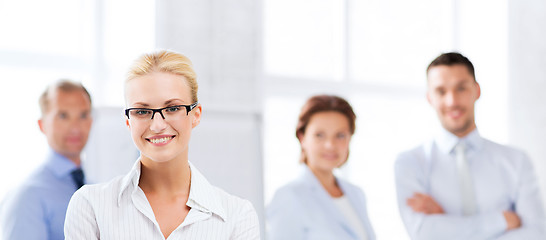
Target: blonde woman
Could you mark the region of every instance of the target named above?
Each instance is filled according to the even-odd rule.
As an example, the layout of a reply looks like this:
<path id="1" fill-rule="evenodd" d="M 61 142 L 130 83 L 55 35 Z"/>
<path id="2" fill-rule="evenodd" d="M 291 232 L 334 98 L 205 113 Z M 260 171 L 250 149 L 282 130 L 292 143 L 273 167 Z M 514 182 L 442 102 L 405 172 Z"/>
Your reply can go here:
<path id="1" fill-rule="evenodd" d="M 206 179 L 188 160 L 189 142 L 192 130 L 200 123 L 202 107 L 198 102 L 196 76 L 189 59 L 182 55 L 172 52 L 162 51 L 139 57 L 131 68 L 125 84 L 126 122 L 136 147 L 140 150 L 140 157 L 131 170 L 126 176 L 117 178 L 106 184 L 85 186 L 74 194 L 69 204 L 65 225 L 66 239 L 259 239 L 259 225 L 256 212 L 249 201 L 233 196 L 209 184 Z"/>

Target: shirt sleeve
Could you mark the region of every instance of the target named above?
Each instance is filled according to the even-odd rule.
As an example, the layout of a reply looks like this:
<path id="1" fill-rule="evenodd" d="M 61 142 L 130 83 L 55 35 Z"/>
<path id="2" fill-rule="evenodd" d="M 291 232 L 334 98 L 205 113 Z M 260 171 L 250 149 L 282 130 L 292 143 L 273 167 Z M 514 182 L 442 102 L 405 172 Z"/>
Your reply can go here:
<path id="1" fill-rule="evenodd" d="M 427 175 L 425 171 L 425 166 L 426 162 L 417 154 L 413 152 L 407 152 L 398 156 L 395 165 L 395 178 L 397 194 L 397 198 L 400 214 L 411 239 L 472 239 L 488 239 L 497 237 L 505 231 L 506 227 L 506 223 L 502 212 L 485 213 L 466 217 L 458 216 L 452 216 L 444 214 L 434 214 L 430 215 L 414 212 L 412 208 L 407 205 L 407 199 L 413 196 L 417 192 L 427 194 Z"/>
<path id="2" fill-rule="evenodd" d="M 14 239 L 37 240 L 47 239 L 48 233 L 47 219 L 44 207 L 40 197 L 35 194 L 36 192 L 29 188 L 23 188 L 11 196 L 8 196 L 0 209 L 0 227 L 1 239 Z"/>
<path id="3" fill-rule="evenodd" d="M 238 219 L 234 230 L 230 239 L 235 240 L 242 240 L 253 239 L 260 240 L 260 227 L 258 217 L 256 212 L 252 204 L 248 200 L 244 200 L 244 203 L 241 208 L 241 212 Z"/>
<path id="4" fill-rule="evenodd" d="M 531 161 L 526 155 L 522 153 L 519 159 L 520 165 L 517 173 L 518 177 L 517 191 L 514 203 L 514 209 L 516 213 L 520 218 L 522 224 L 520 228 L 510 231 L 503 235 L 500 239 L 506 240 L 511 239 L 527 239 L 531 240 L 536 239 L 546 239 L 546 218 L 544 208 L 538 183 Z"/>
<path id="5" fill-rule="evenodd" d="M 66 240 L 75 240 L 84 239 L 88 240 L 99 239 L 99 231 L 92 205 L 91 204 L 86 196 L 87 191 L 87 186 L 84 186 L 73 195 L 68 206 L 67 210 L 67 214 L 65 220 L 64 231 Z"/>
<path id="6" fill-rule="evenodd" d="M 283 240 L 287 239 L 298 240 L 305 238 L 305 228 L 302 217 L 301 211 L 302 207 L 298 207 L 299 201 L 289 189 L 282 189 L 277 191 L 273 199 L 266 210 L 267 227 L 266 225 L 267 239 L 270 240 Z"/>

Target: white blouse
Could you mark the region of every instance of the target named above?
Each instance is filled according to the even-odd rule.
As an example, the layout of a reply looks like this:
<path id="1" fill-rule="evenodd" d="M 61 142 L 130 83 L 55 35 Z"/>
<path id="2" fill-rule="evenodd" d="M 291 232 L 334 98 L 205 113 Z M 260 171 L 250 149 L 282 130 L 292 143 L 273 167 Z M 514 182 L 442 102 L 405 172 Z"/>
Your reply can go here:
<path id="1" fill-rule="evenodd" d="M 156 220 L 152 209 L 142 189 L 138 186 L 141 170 L 140 159 L 126 176 L 117 178 L 107 183 L 84 186 L 74 194 L 68 206 L 64 229 L 66 239 L 70 240 L 91 239 L 113 240 L 122 239 L 165 239 Z M 186 205 L 191 208 L 183 222 L 169 235 L 168 239 L 260 239 L 260 232 L 258 218 L 252 204 L 247 200 L 231 195 L 220 189 L 211 185 L 199 171 L 190 162 L 191 176 L 191 184 L 189 197 Z"/>
<path id="2" fill-rule="evenodd" d="M 367 234 L 365 229 L 364 224 L 357 214 L 356 214 L 355 210 L 346 196 L 344 196 L 337 198 L 333 198 L 333 200 L 335 204 L 340 211 L 348 221 L 359 236 L 359 239 L 363 240 L 367 240 Z"/>

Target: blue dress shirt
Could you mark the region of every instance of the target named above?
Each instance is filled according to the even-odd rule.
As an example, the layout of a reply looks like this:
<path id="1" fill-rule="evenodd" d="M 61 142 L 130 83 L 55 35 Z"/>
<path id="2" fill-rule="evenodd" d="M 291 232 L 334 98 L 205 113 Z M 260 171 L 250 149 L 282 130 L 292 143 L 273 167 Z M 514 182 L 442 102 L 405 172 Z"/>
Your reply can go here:
<path id="1" fill-rule="evenodd" d="M 332 198 L 322 186 L 318 180 L 307 166 L 304 166 L 300 177 L 281 188 L 276 192 L 274 197 L 266 211 L 267 223 L 267 232 L 268 240 L 283 240 L 287 239 L 294 240 L 305 239 L 322 240 L 320 239 L 329 240 L 333 239 L 340 240 L 357 240 L 358 236 L 356 232 L 335 204 Z M 369 240 L 374 240 L 375 236 L 367 214 L 365 196 L 361 189 L 341 179 L 337 178 L 336 179 L 342 191 L 349 201 L 364 225 Z"/>
<path id="2" fill-rule="evenodd" d="M 71 161 L 63 156 L 51 151 L 45 163 L 41 166 L 17 189 L 12 193 L 8 194 L 1 205 L 0 214 L 1 239 L 41 240 L 45 239 L 52 240 L 57 240 L 64 239 L 63 229 L 67 206 L 71 197 L 76 190 L 76 185 L 70 173 L 78 167 Z"/>
<path id="3" fill-rule="evenodd" d="M 515 149 L 492 142 L 481 137 L 477 130 L 460 139 L 444 129 L 435 139 L 416 148 L 400 154 L 395 165 L 396 185 L 399 209 L 403 221 L 409 234 L 412 239 L 524 239 L 528 240 L 537 239 L 546 239 L 546 219 L 538 185 L 531 162 L 525 154 Z M 454 148 L 459 141 L 463 141 L 467 147 L 466 154 L 473 183 L 477 213 L 471 216 L 463 216 L 461 196 L 457 172 Z M 417 192 L 428 194 L 440 204 L 444 210 L 445 214 L 436 214 L 428 215 L 414 212 L 406 203 L 407 199 L 413 196 Z M 516 230 L 506 231 L 507 226 L 502 212 L 507 210 L 515 211 L 521 220 L 522 226 Z"/>

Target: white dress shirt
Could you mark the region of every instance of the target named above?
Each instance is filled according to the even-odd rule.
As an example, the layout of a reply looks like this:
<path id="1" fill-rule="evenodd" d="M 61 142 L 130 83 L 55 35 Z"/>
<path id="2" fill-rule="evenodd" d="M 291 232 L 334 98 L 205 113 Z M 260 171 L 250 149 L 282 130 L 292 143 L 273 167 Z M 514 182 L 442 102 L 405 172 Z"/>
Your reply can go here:
<path id="1" fill-rule="evenodd" d="M 396 185 L 398 197 L 398 203 L 403 222 L 412 239 L 524 239 L 528 240 L 537 239 L 546 239 L 546 219 L 538 185 L 531 162 L 523 152 L 492 142 L 481 137 L 476 129 L 461 140 L 444 129 L 435 139 L 423 145 L 399 155 L 395 165 Z M 476 203 L 476 214 L 469 216 L 463 216 L 463 207 L 454 151 L 454 147 L 459 141 L 463 141 L 467 147 L 466 154 L 473 183 Z M 407 204 L 407 200 L 417 192 L 428 194 L 441 205 L 445 213 L 429 215 L 414 212 Z M 507 210 L 515 211 L 521 220 L 522 226 L 516 230 L 506 231 L 507 224 L 502 213 Z"/>
<path id="2" fill-rule="evenodd" d="M 138 185 L 141 171 L 140 159 L 126 176 L 116 178 L 108 183 L 84 186 L 74 194 L 69 204 L 65 224 L 65 237 L 70 240 L 91 239 L 113 240 L 122 239 L 165 239 L 157 222 L 150 204 L 142 190 Z M 198 170 L 190 162 L 191 176 L 191 184 L 189 197 L 186 205 L 192 208 L 182 223 L 169 235 L 168 239 L 259 239 L 259 224 L 257 215 L 252 205 L 249 201 L 231 195 L 216 187 L 212 186 Z"/>

